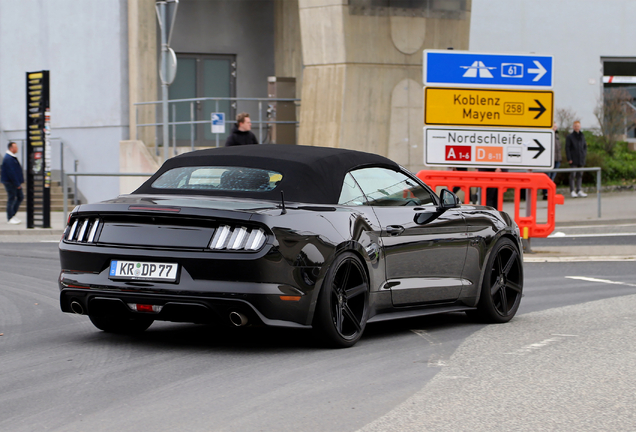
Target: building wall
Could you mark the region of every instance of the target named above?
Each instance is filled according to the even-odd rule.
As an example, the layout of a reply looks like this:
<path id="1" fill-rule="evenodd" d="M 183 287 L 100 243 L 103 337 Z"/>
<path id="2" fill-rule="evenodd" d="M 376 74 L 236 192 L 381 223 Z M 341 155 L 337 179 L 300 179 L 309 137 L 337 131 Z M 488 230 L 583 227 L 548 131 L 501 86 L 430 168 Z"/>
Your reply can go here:
<path id="1" fill-rule="evenodd" d="M 176 53 L 217 54 L 235 54 L 237 61 L 237 97 L 267 97 L 267 77 L 275 74 L 274 49 L 274 0 L 209 1 L 205 0 L 180 0 L 171 45 Z"/>
<path id="2" fill-rule="evenodd" d="M 593 113 L 602 91 L 602 68 L 601 57 L 636 57 L 636 27 L 633 23 L 633 18 L 636 14 L 636 1 L 627 0 L 473 0 L 470 36 L 470 51 L 554 54 L 555 82 L 555 109 L 569 109 L 575 112 L 582 123 L 583 128 L 596 128 L 598 124 Z"/>
<path id="3" fill-rule="evenodd" d="M 127 0 L 78 2 L 73 0 L 22 0 L 0 2 L 0 140 L 3 146 L 10 140 L 25 139 L 26 110 L 25 75 L 26 71 L 50 70 L 50 89 L 52 136 L 61 138 L 67 148 L 65 163 L 66 169 L 72 168 L 72 159 L 78 159 L 80 171 L 118 172 L 119 166 L 119 140 L 128 139 L 128 105 Z M 86 178 L 80 181 L 80 188 L 90 202 L 111 197 L 119 192 L 118 179 Z M 60 164 L 59 145 L 54 145 L 52 168 L 58 171 Z"/>
<path id="4" fill-rule="evenodd" d="M 422 54 L 424 49 L 468 48 L 470 17 L 470 1 L 421 3 L 433 8 L 417 7 L 403 8 L 382 6 L 390 3 L 365 0 L 299 0 L 299 8 L 302 42 L 302 58 L 304 63 L 299 144 L 355 149 L 387 156 L 414 172 L 423 169 L 423 123 Z"/>

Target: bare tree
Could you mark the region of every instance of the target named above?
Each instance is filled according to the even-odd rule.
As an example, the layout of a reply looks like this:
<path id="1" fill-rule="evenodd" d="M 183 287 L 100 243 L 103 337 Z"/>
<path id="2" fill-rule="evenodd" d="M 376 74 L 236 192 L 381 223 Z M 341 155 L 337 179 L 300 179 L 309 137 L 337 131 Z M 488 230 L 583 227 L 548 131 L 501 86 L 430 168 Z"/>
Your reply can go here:
<path id="1" fill-rule="evenodd" d="M 573 123 L 577 117 L 575 112 L 571 109 L 567 108 L 561 108 L 556 110 L 556 119 L 558 130 L 565 134 L 569 132 L 572 127 Z"/>
<path id="2" fill-rule="evenodd" d="M 626 129 L 636 121 L 636 111 L 629 106 L 633 99 L 629 92 L 623 88 L 611 88 L 604 91 L 602 100 L 599 100 L 594 110 L 594 114 L 597 119 L 600 126 L 601 137 L 600 138 L 605 150 L 611 154 L 617 142 L 620 141 Z"/>

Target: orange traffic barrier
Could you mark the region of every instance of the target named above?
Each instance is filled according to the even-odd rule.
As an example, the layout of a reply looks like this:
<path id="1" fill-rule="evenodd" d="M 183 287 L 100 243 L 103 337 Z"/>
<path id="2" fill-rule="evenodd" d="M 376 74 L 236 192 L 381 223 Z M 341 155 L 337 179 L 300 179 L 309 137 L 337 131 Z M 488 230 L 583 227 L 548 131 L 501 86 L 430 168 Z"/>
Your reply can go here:
<path id="1" fill-rule="evenodd" d="M 564 196 L 556 193 L 556 186 L 545 173 L 540 173 L 455 171 L 435 171 L 423 170 L 416 175 L 434 190 L 438 187 L 445 187 L 452 191 L 457 186 L 464 192 L 466 205 L 470 203 L 470 187 L 482 188 L 481 199 L 481 204 L 486 205 L 487 196 L 486 189 L 493 188 L 498 189 L 498 197 L 497 210 L 503 210 L 503 194 L 509 189 L 514 189 L 514 219 L 520 229 L 523 238 L 538 237 L 546 237 L 554 231 L 555 225 L 555 206 L 564 204 Z M 537 223 L 537 196 L 540 190 L 547 190 L 547 223 Z M 529 190 L 529 201 L 530 209 L 529 216 L 520 216 L 520 192 L 523 189 Z"/>

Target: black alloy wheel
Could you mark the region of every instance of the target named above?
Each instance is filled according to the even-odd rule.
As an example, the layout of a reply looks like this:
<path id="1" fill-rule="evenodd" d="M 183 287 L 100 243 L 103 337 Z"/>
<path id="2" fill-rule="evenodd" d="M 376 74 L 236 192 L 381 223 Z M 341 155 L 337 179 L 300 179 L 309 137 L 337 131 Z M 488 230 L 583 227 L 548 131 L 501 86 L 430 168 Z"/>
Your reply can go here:
<path id="1" fill-rule="evenodd" d="M 94 326 L 103 331 L 111 333 L 124 334 L 130 334 L 139 333 L 144 331 L 155 321 L 152 319 L 143 317 L 137 318 L 133 318 L 111 315 L 89 315 L 89 317 Z"/>
<path id="2" fill-rule="evenodd" d="M 349 347 L 354 345 L 361 337 L 365 329 L 368 311 L 369 281 L 363 265 L 355 254 L 347 252 L 339 255 L 329 269 L 325 278 L 318 302 L 315 320 L 315 328 L 326 342 L 335 347 Z"/>
<path id="3" fill-rule="evenodd" d="M 523 277 L 522 258 L 515 244 L 509 238 L 501 238 L 496 244 L 491 253 L 486 267 L 477 313 L 482 320 L 492 323 L 502 323 L 510 321 L 518 310 L 522 296 L 523 286 Z"/>

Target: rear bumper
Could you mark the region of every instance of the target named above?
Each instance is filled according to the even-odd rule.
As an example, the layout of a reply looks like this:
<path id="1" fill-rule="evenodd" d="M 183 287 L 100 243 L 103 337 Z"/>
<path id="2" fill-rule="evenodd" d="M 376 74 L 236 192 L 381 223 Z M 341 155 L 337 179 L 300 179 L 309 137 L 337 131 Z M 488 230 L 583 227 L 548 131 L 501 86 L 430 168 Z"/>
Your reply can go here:
<path id="1" fill-rule="evenodd" d="M 59 280 L 61 309 L 65 312 L 74 313 L 70 303 L 75 301 L 81 305 L 82 314 L 143 316 L 157 320 L 180 322 L 207 323 L 229 323 L 229 313 L 239 312 L 248 317 L 249 324 L 285 327 L 308 328 L 310 323 L 311 296 L 290 285 L 270 283 L 195 280 L 182 268 L 179 283 L 135 282 L 109 279 L 107 269 L 98 274 L 67 271 L 62 270 Z M 129 303 L 157 305 L 162 307 L 160 312 L 137 312 L 128 307 Z M 294 301 L 283 300 L 290 297 L 300 298 Z"/>

